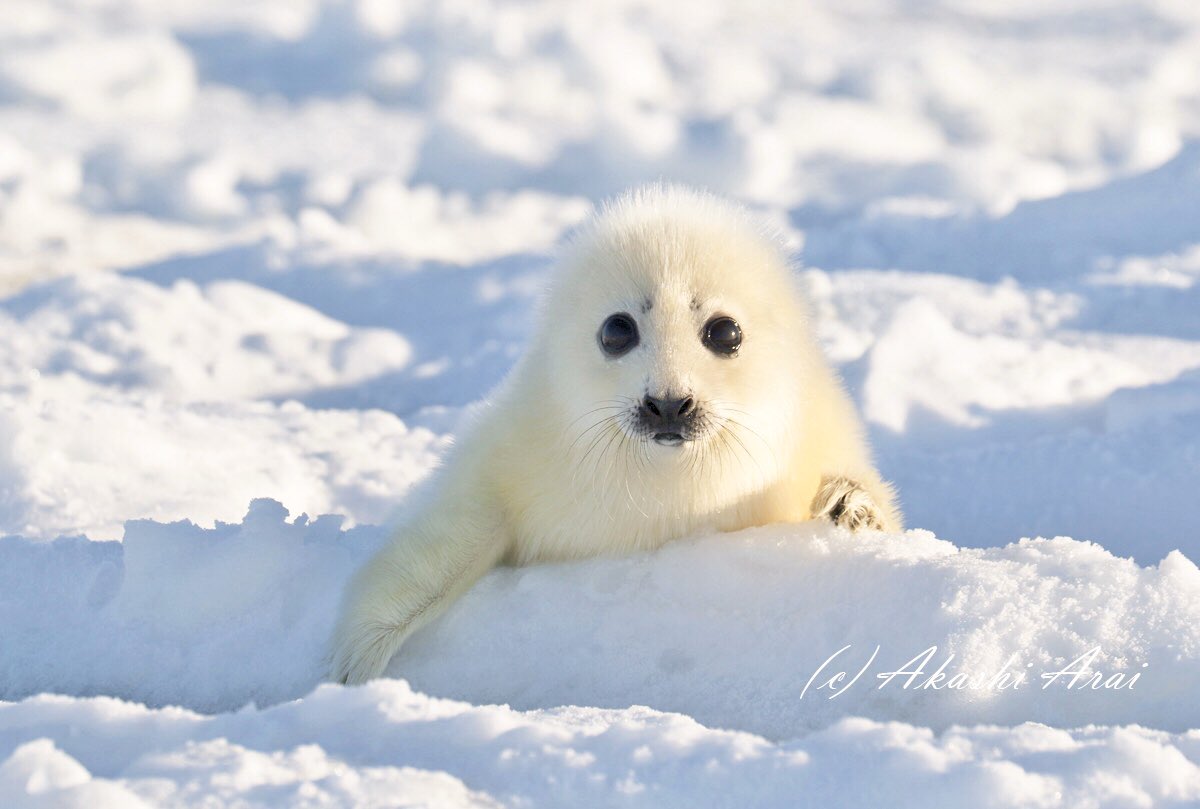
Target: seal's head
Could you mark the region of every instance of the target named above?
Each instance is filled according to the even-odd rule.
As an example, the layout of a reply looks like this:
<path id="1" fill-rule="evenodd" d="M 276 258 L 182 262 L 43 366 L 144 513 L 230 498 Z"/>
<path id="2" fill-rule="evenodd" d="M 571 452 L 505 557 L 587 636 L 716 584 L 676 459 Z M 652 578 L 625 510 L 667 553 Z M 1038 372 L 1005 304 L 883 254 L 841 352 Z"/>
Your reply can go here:
<path id="1" fill-rule="evenodd" d="M 605 206 L 571 241 L 545 310 L 545 361 L 556 418 L 581 462 L 612 463 L 613 452 L 634 458 L 650 478 L 684 468 L 695 473 L 725 469 L 744 480 L 772 478 L 794 422 L 804 367 L 814 349 L 794 277 L 776 240 L 739 207 L 712 196 L 676 187 L 656 186 L 635 191 Z"/>

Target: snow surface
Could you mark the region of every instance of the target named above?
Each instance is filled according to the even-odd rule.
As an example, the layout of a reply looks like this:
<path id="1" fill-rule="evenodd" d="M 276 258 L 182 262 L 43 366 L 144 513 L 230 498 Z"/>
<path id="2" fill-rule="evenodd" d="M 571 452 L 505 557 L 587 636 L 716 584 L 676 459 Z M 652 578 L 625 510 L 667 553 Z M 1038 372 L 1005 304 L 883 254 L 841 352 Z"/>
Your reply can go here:
<path id="1" fill-rule="evenodd" d="M 1140 806 L 1200 804 L 1200 531 L 1200 14 L 1193 0 L 729 3 L 504 3 L 486 0 L 399 4 L 378 0 L 6 0 L 0 23 L 0 692 L 0 798 L 3 806 L 320 805 Z M 658 177 L 704 185 L 747 202 L 791 240 L 825 346 L 863 409 L 885 474 L 897 482 L 912 532 L 860 537 L 812 524 L 685 539 L 651 556 L 495 572 L 400 653 L 387 679 L 356 690 L 318 684 L 340 586 L 404 511 L 404 494 L 433 468 L 467 408 L 501 378 L 523 349 L 556 242 L 605 195 Z M 1028 671 L 1020 688 L 932 689 L 878 679 L 935 645 L 926 673 Z M 1090 667 L 1133 687 L 1092 690 L 1039 681 L 1099 645 Z M 879 647 L 861 680 L 833 699 L 821 685 L 839 669 L 854 674 Z"/>

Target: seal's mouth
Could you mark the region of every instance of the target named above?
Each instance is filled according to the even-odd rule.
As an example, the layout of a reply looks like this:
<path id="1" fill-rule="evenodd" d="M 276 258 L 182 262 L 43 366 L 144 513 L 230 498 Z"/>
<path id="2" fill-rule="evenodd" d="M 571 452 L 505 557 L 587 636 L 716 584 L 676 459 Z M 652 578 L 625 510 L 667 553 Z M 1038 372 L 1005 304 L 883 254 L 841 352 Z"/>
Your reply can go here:
<path id="1" fill-rule="evenodd" d="M 678 446 L 684 443 L 684 437 L 679 432 L 661 432 L 653 434 L 653 439 L 657 444 L 665 446 Z"/>

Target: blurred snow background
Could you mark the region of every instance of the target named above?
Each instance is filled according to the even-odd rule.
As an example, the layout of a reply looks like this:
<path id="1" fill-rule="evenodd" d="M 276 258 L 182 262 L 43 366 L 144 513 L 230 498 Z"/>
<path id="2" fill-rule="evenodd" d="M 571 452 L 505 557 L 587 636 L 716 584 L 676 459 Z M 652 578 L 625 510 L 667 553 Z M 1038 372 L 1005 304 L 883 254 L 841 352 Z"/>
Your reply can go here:
<path id="1" fill-rule="evenodd" d="M 151 803 L 486 805 L 554 801 L 555 788 L 583 803 L 872 804 L 872 795 L 919 805 L 1143 805 L 1200 800 L 1198 665 L 1200 446 L 1200 7 L 1190 0 L 497 3 L 472 0 L 5 0 L 0 27 L 0 536 L 0 698 L 58 693 L 0 707 L 0 796 L 47 806 Z M 392 666 L 429 698 L 396 681 L 353 692 L 335 688 L 259 713 L 219 713 L 299 697 L 316 685 L 336 593 L 452 437 L 461 410 L 496 384 L 522 350 L 555 243 L 605 195 L 657 178 L 694 183 L 745 201 L 787 234 L 816 309 L 821 337 L 865 413 L 886 475 L 897 481 L 911 526 L 936 533 L 862 541 L 810 526 L 699 540 L 645 559 L 497 573 Z M 1019 650 L 1040 664 L 1066 660 L 1102 641 L 1108 670 L 1147 669 L 1138 693 L 1049 701 L 1030 694 L 961 704 L 948 696 L 798 701 L 807 673 L 842 644 L 894 643 L 899 663 L 933 643 L 988 664 Z M 154 708 L 76 697 L 113 694 Z M 1023 537 L 1075 537 L 1010 545 Z"/>

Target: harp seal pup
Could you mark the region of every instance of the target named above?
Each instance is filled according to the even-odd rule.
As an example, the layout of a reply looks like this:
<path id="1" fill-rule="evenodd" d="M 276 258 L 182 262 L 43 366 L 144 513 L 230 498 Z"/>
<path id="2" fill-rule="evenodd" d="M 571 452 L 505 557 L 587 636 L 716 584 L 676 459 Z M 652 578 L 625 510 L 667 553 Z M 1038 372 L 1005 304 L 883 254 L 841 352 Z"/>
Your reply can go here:
<path id="1" fill-rule="evenodd" d="M 854 405 L 817 347 L 803 300 L 781 247 L 745 210 L 713 196 L 677 187 L 654 186 L 629 193 L 604 207 L 567 245 L 529 349 L 449 455 L 421 507 L 349 583 L 331 651 L 332 680 L 359 683 L 380 675 L 401 644 L 497 564 L 524 564 L 646 551 L 685 535 L 823 518 L 852 530 L 903 528 L 893 492 L 874 467 Z"/>

